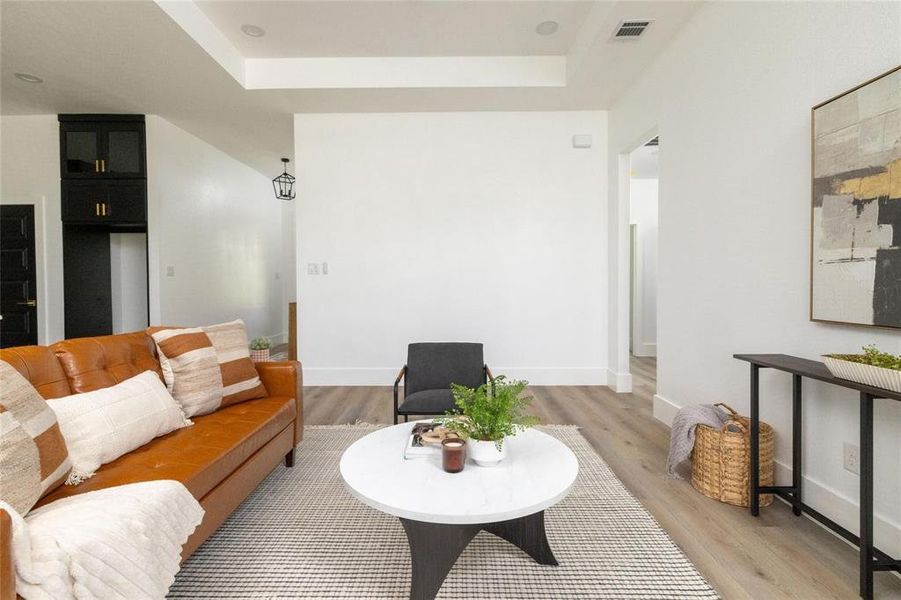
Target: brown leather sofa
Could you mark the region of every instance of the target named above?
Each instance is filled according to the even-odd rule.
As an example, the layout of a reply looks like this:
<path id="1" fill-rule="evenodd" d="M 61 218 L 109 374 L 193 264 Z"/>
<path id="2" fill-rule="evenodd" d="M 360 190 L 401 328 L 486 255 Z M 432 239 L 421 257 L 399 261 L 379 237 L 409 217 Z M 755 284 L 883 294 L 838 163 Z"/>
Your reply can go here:
<path id="1" fill-rule="evenodd" d="M 211 414 L 192 418 L 194 425 L 163 436 L 100 468 L 94 476 L 78 486 L 61 486 L 40 500 L 37 507 L 58 499 L 107 487 L 149 480 L 172 479 L 182 482 L 206 510 L 203 521 L 184 545 L 182 556 L 183 560 L 199 547 L 275 467 L 283 458 L 287 466 L 293 466 L 295 446 L 301 441 L 303 429 L 302 372 L 300 362 L 257 363 L 256 367 L 269 396 L 226 407 Z M 152 339 L 143 332 L 66 340 L 48 346 L 27 346 L 0 350 L 0 357 L 22 373 L 47 400 L 108 387 L 147 370 L 161 372 Z M 9 516 L 0 509 L 0 600 L 15 598 L 15 582 L 11 552 L 11 524 Z"/>

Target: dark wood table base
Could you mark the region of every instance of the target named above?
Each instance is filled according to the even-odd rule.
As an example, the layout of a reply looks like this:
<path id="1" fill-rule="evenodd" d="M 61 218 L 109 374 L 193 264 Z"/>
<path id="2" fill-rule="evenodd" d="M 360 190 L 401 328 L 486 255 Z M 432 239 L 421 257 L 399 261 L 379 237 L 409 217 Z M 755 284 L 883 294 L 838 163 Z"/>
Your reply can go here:
<path id="1" fill-rule="evenodd" d="M 431 600 L 436 596 L 445 578 L 466 546 L 479 532 L 484 530 L 510 542 L 524 551 L 541 565 L 558 565 L 548 542 L 544 522 L 544 510 L 537 513 L 512 520 L 482 524 L 455 525 L 430 523 L 400 518 L 409 542 L 412 564 L 411 600 Z"/>

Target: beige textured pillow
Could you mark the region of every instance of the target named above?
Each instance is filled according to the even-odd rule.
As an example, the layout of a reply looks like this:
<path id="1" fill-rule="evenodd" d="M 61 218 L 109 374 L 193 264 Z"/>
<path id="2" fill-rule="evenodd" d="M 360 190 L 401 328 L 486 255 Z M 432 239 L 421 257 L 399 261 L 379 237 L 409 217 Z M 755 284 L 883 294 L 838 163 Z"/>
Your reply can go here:
<path id="1" fill-rule="evenodd" d="M 244 322 L 240 320 L 199 328 L 161 329 L 150 328 L 148 332 L 156 343 L 164 379 L 173 396 L 183 407 L 188 416 L 207 414 L 219 408 L 268 395 L 250 358 Z"/>
<path id="2" fill-rule="evenodd" d="M 41 494 L 40 461 L 37 446 L 32 438 L 27 434 L 11 412 L 0 406 L 0 500 L 6 502 L 23 516 L 34 506 Z"/>
<path id="3" fill-rule="evenodd" d="M 266 396 L 267 392 L 260 379 L 255 366 L 250 357 L 249 347 L 244 322 L 239 319 L 234 321 L 205 327 L 202 328 L 211 341 L 216 352 L 224 388 L 221 406 L 226 406 L 249 400 Z"/>
<path id="4" fill-rule="evenodd" d="M 168 392 L 156 373 L 147 371 L 113 386 L 52 400 L 51 407 L 58 417 L 60 429 L 68 446 L 73 468 L 66 484 L 76 484 L 92 476 L 98 468 L 162 435 L 192 424 L 185 416 L 181 408 Z"/>
<path id="5" fill-rule="evenodd" d="M 151 330 L 150 334 L 156 344 L 162 372 L 167 388 L 188 417 L 210 413 L 218 409 L 222 401 L 223 391 L 223 382 L 215 348 L 206 333 L 200 328 Z"/>
<path id="6" fill-rule="evenodd" d="M 63 483 L 69 474 L 71 467 L 68 451 L 55 414 L 33 386 L 13 367 L 5 361 L 0 361 L 0 407 L 9 413 L 35 445 L 39 461 L 39 499 Z"/>

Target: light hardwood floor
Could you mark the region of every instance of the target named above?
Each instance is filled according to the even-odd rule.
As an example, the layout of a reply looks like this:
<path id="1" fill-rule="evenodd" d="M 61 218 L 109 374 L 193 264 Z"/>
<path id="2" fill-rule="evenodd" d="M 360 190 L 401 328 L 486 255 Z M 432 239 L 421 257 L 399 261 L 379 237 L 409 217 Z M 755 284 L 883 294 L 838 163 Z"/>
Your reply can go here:
<path id="1" fill-rule="evenodd" d="M 617 395 L 604 386 L 534 386 L 529 389 L 534 397 L 533 410 L 545 423 L 575 424 L 631 492 L 637 496 L 724 599 L 751 598 L 765 600 L 784 598 L 813 599 L 857 598 L 857 550 L 803 517 L 795 517 L 781 501 L 762 509 L 760 518 L 752 518 L 746 510 L 712 501 L 695 491 L 688 482 L 670 480 L 664 475 L 670 430 L 652 416 L 652 399 L 656 386 L 656 360 L 636 357 L 632 363 L 634 393 Z M 306 424 L 339 424 L 360 421 L 375 423 L 391 423 L 392 392 L 390 387 L 306 387 L 304 396 Z M 889 573 L 876 573 L 876 599 L 901 598 L 901 580 Z"/>

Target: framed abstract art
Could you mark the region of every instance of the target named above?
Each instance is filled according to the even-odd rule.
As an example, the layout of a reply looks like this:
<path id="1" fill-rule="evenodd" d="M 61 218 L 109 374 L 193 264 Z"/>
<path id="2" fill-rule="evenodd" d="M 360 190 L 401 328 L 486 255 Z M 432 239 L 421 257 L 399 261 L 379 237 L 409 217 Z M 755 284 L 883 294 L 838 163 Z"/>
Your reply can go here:
<path id="1" fill-rule="evenodd" d="M 895 328 L 901 328 L 901 70 L 900 66 L 812 108 L 812 183 L 810 320 Z"/>

